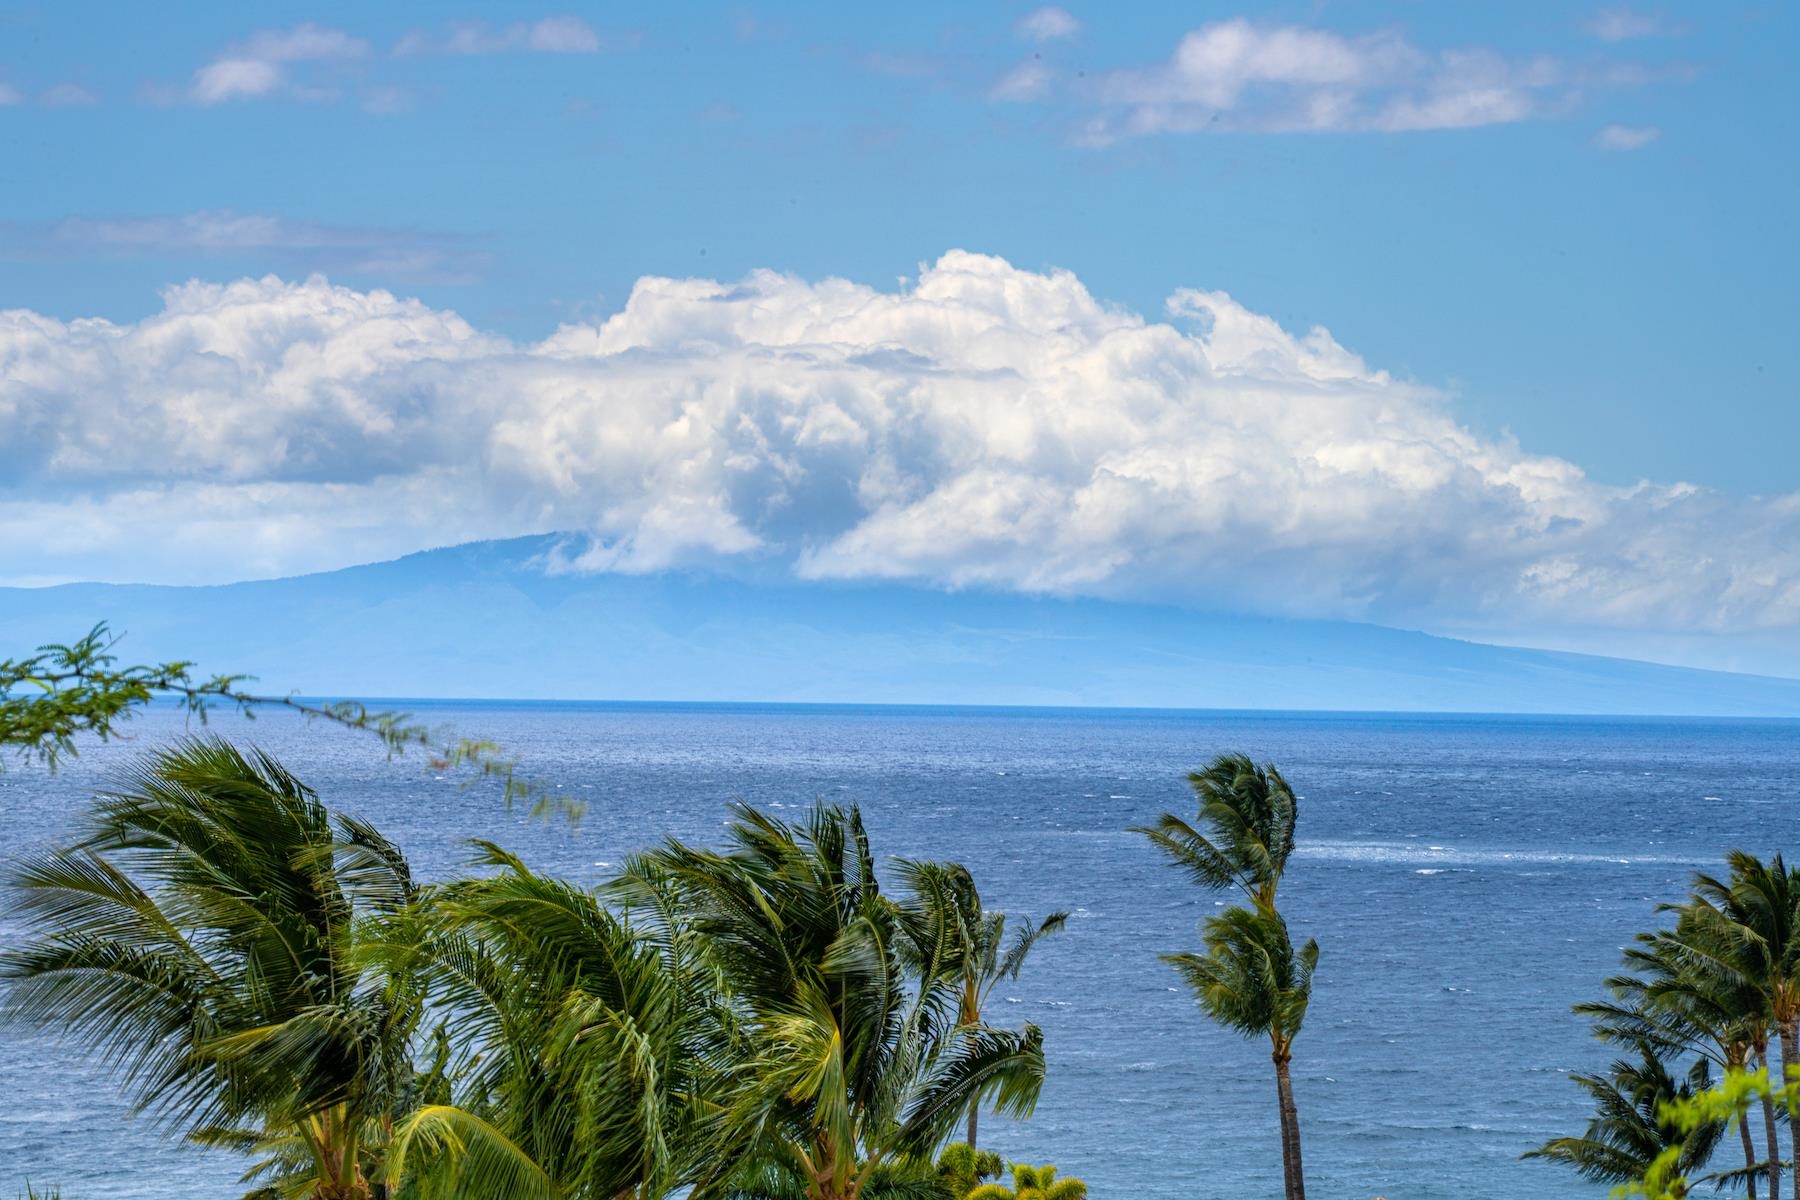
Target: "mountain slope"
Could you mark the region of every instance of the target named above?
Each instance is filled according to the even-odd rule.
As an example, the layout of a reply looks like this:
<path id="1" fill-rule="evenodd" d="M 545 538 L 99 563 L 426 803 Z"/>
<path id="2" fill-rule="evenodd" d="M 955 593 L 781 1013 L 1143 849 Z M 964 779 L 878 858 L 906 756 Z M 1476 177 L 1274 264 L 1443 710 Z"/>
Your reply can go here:
<path id="1" fill-rule="evenodd" d="M 1800 681 L 1677 668 L 1616 659 L 1478 644 L 1359 624 L 1220 616 L 1161 606 L 978 593 L 945 593 L 891 585 L 757 584 L 697 575 L 546 575 L 532 563 L 554 539 L 528 538 L 451 548 L 324 574 L 213 587 L 78 584 L 42 589 L 0 589 L 0 657 L 78 635 L 101 619 L 129 635 L 121 650 L 129 661 L 191 658 L 204 670 L 252 671 L 267 690 L 366 696 L 1092 705 L 1177 707 L 1800 716 Z"/>

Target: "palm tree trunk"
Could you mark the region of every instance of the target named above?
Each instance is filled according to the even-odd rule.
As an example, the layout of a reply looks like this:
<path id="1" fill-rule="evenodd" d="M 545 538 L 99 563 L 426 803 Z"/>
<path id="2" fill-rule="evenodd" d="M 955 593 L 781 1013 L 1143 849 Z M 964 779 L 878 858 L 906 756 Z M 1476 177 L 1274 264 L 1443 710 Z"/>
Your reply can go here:
<path id="1" fill-rule="evenodd" d="M 1281 1128 L 1285 1192 L 1286 1200 L 1304 1200 L 1305 1192 L 1302 1166 L 1299 1122 L 1292 1090 L 1288 1055 L 1276 1054 L 1275 1060 Z"/>
<path id="2" fill-rule="evenodd" d="M 1761 1099 L 1769 1161 L 1768 1170 L 1769 1200 L 1780 1200 L 1781 1171 L 1779 1166 L 1781 1157 L 1777 1123 L 1772 1098 L 1765 1092 Z M 1766 1041 L 1756 1049 L 1758 1066 L 1766 1072 L 1768 1067 L 1768 1057 Z"/>
<path id="3" fill-rule="evenodd" d="M 979 1101 L 971 1103 L 967 1119 L 967 1143 L 971 1149 L 975 1149 L 977 1145 L 977 1136 Z"/>
<path id="4" fill-rule="evenodd" d="M 1788 1017 L 1778 1023 L 1781 1058 L 1782 1076 L 1780 1082 L 1783 1086 L 1790 1081 L 1790 1072 L 1800 1071 L 1800 1018 Z M 1792 1164 L 1792 1195 L 1800 1198 L 1800 1128 L 1795 1111 L 1790 1107 L 1788 1113 L 1790 1156 Z"/>
<path id="5" fill-rule="evenodd" d="M 1748 1200 L 1757 1200 L 1756 1179 L 1754 1173 L 1748 1173 L 1749 1169 L 1754 1168 L 1758 1160 L 1754 1143 L 1748 1121 L 1740 1120 L 1737 1122 L 1745 1158 L 1747 1193 Z"/>

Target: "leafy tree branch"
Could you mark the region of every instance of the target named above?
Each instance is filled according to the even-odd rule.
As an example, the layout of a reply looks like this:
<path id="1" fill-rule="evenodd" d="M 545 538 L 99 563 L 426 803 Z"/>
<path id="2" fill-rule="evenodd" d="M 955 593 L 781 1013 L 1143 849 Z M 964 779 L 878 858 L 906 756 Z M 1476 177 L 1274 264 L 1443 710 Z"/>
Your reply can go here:
<path id="1" fill-rule="evenodd" d="M 11 754 L 54 771 L 63 759 L 77 757 L 83 736 L 105 741 L 122 736 L 121 726 L 157 700 L 177 701 L 191 717 L 206 725 L 213 711 L 226 708 L 253 720 L 263 710 L 288 710 L 306 719 L 374 735 L 391 755 L 422 752 L 433 769 L 499 782 L 508 805 L 528 800 L 534 817 L 557 813 L 575 820 L 581 813 L 581 802 L 524 778 L 498 743 L 436 731 L 398 710 L 373 710 L 357 700 L 312 701 L 294 695 L 264 695 L 246 687 L 255 677 L 244 674 L 200 674 L 191 660 L 121 666 L 115 648 L 121 639 L 103 621 L 74 643 L 41 645 L 31 656 L 0 660 L 0 755 Z"/>

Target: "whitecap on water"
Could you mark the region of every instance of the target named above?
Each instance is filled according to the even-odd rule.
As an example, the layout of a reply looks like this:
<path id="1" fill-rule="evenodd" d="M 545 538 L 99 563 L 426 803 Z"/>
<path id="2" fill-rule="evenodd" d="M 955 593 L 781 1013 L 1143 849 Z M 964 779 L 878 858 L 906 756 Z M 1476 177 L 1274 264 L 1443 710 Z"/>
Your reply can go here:
<path id="1" fill-rule="evenodd" d="M 1391 842 L 1353 842 L 1321 841 L 1300 844 L 1294 851 L 1295 856 L 1307 859 L 1408 866 L 1453 867 L 1547 865 L 1629 865 L 1662 864 L 1696 866 L 1707 865 L 1706 860 L 1690 857 L 1653 855 L 1622 856 L 1617 853 L 1578 852 L 1532 848 L 1460 848 L 1441 845 L 1420 846 Z"/>

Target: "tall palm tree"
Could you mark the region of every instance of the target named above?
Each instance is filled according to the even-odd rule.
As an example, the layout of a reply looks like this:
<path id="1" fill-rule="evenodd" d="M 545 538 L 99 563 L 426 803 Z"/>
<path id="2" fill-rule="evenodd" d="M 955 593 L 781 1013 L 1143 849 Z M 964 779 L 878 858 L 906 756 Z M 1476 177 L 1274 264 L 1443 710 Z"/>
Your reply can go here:
<path id="1" fill-rule="evenodd" d="M 1191 823 L 1171 813 L 1163 813 L 1154 825 L 1133 830 L 1148 837 L 1180 869 L 1207 891 L 1238 889 L 1259 912 L 1274 912 L 1278 884 L 1293 849 L 1297 819 L 1297 800 L 1289 785 L 1273 765 L 1259 766 L 1243 754 L 1225 754 L 1187 778 L 1200 804 L 1196 822 Z"/>
<path id="2" fill-rule="evenodd" d="M 1676 915 L 1675 927 L 1652 936 L 1661 951 L 1678 965 L 1675 988 L 1710 993 L 1721 998 L 1735 1017 L 1750 1048 L 1751 1064 L 1766 1071 L 1769 1067 L 1769 1046 L 1775 1025 L 1769 994 L 1759 970 L 1763 959 L 1754 937 L 1744 926 L 1728 918 L 1696 894 L 1689 902 L 1661 906 Z M 1766 1093 L 1760 1097 L 1763 1131 L 1768 1152 L 1766 1176 L 1770 1200 L 1780 1200 L 1782 1159 L 1776 1109 L 1773 1099 Z"/>
<path id="3" fill-rule="evenodd" d="M 807 1200 L 857 1200 L 882 1170 L 906 1158 L 920 1159 L 945 1139 L 976 1097 L 993 1093 L 1001 1110 L 1022 1115 L 1033 1106 L 1044 1075 L 1041 1036 L 1033 1025 L 1020 1032 L 957 1024 L 955 995 L 944 978 L 949 939 L 909 978 L 899 948 L 906 935 L 900 906 L 881 893 L 860 813 L 820 804 L 796 827 L 739 804 L 729 827 L 730 850 L 720 853 L 672 842 L 638 862 L 636 871 L 674 886 L 737 1011 L 742 1052 L 713 1122 L 713 1166 L 696 1184 L 697 1197 L 725 1195 L 753 1163 L 802 1181 Z"/>
<path id="4" fill-rule="evenodd" d="M 1713 971 L 1694 970 L 1693 959 L 1673 931 L 1640 934 L 1623 955 L 1630 972 L 1606 980 L 1612 1000 L 1576 1005 L 1575 1012 L 1592 1020 L 1596 1038 L 1634 1051 L 1644 1048 L 1666 1059 L 1698 1055 L 1723 1074 L 1748 1069 L 1759 1024 L 1757 997 L 1745 982 Z M 1750 1122 L 1740 1120 L 1737 1125 L 1745 1165 L 1733 1178 L 1742 1182 L 1749 1200 L 1755 1200 L 1757 1175 L 1770 1169 L 1757 1152 Z"/>
<path id="5" fill-rule="evenodd" d="M 537 874 L 516 857 L 489 843 L 480 843 L 478 865 L 499 868 L 498 874 L 452 882 L 427 894 L 418 920 L 399 925 L 389 953 L 427 984 L 430 1002 L 448 1021 L 450 1094 L 417 1110 L 397 1132 L 390 1171 L 430 1194 L 478 1200 L 483 1197 L 656 1200 L 693 1181 L 701 1166 L 707 1107 L 721 1077 L 729 1022 L 709 971 L 696 961 L 692 941 L 662 894 L 638 892 L 630 921 L 584 888 Z"/>
<path id="6" fill-rule="evenodd" d="M 1781 1050 L 1779 1076 L 1785 1080 L 1800 1072 L 1800 878 L 1786 867 L 1779 853 L 1768 864 L 1743 851 L 1732 851 L 1727 858 L 1729 873 L 1726 882 L 1705 874 L 1696 875 L 1691 904 L 1694 922 L 1706 925 L 1737 950 L 1737 968 L 1758 994 L 1776 1031 Z M 1794 1165 L 1793 1194 L 1800 1198 L 1800 1146 L 1797 1142 L 1796 1114 L 1789 1113 L 1789 1148 Z"/>
<path id="7" fill-rule="evenodd" d="M 1573 1077 L 1594 1099 L 1595 1115 L 1582 1136 L 1556 1138 L 1521 1157 L 1538 1158 L 1569 1164 L 1584 1180 L 1619 1185 L 1641 1181 L 1652 1163 L 1667 1150 L 1678 1148 L 1675 1175 L 1679 1180 L 1701 1169 L 1709 1161 L 1724 1131 L 1722 1123 L 1712 1121 L 1688 1134 L 1665 1116 L 1667 1104 L 1691 1098 L 1712 1085 L 1707 1059 L 1698 1058 L 1678 1084 L 1660 1057 L 1649 1047 L 1642 1047 L 1636 1059 L 1615 1061 L 1605 1076 L 1577 1075 Z M 1673 1194 L 1686 1196 L 1685 1183 Z"/>
<path id="8" fill-rule="evenodd" d="M 118 790 L 101 794 L 74 847 L 27 857 L 12 878 L 17 911 L 27 919 L 27 937 L 0 960 L 12 1015 L 79 1041 L 114 1065 L 140 1108 L 202 1140 L 289 1147 L 299 1166 L 283 1180 L 291 1191 L 325 1200 L 365 1200 L 378 1190 L 380 1150 L 415 1081 L 408 1047 L 420 1011 L 405 982 L 365 968 L 360 952 L 376 920 L 405 906 L 416 892 L 403 855 L 372 828 L 350 818 L 333 819 L 314 793 L 269 756 L 208 738 L 186 741 L 139 764 Z"/>
<path id="9" fill-rule="evenodd" d="M 956 992 L 958 1025 L 971 1028 L 983 1025 L 985 1006 L 995 986 L 1006 980 L 1016 980 L 1031 950 L 1041 939 L 1064 929 L 1070 913 L 1058 910 L 1036 924 L 1023 917 L 1009 943 L 1007 913 L 985 909 L 971 874 L 960 864 L 900 860 L 900 874 L 910 893 L 910 901 L 904 908 L 911 939 L 902 946 L 910 965 L 923 970 L 925 958 L 935 957 Z M 977 1148 L 978 1116 L 984 1098 L 978 1096 L 968 1107 L 966 1145 Z M 946 935 L 950 943 L 947 949 L 940 945 Z"/>
<path id="10" fill-rule="evenodd" d="M 1206 953 L 1163 956 L 1187 979 L 1202 1009 L 1214 1020 L 1249 1037 L 1269 1036 L 1277 1078 L 1285 1189 L 1288 1200 L 1304 1200 L 1304 1184 L 1298 1119 L 1290 1079 L 1291 1045 L 1306 1011 L 1318 949 L 1311 939 L 1296 955 L 1276 904 L 1278 887 L 1295 844 L 1298 798 L 1273 764 L 1259 766 L 1243 754 L 1223 754 L 1187 778 L 1200 806 L 1194 823 L 1164 812 L 1152 826 L 1137 828 L 1188 877 L 1208 891 L 1237 890 L 1252 907 L 1231 908 L 1209 919 L 1203 927 Z"/>
<path id="11" fill-rule="evenodd" d="M 1205 926 L 1205 952 L 1164 955 L 1186 980 L 1201 1008 L 1215 1021 L 1249 1038 L 1267 1037 L 1276 1074 L 1286 1200 L 1304 1200 L 1300 1129 L 1290 1078 L 1291 1047 L 1303 1024 L 1318 956 L 1317 942 L 1309 940 L 1296 954 L 1286 924 L 1278 914 L 1231 907 L 1208 919 Z"/>

